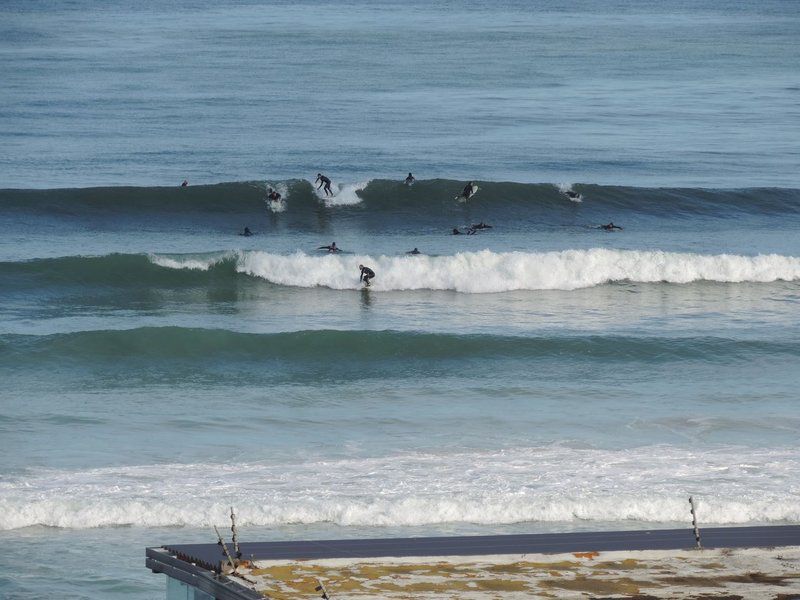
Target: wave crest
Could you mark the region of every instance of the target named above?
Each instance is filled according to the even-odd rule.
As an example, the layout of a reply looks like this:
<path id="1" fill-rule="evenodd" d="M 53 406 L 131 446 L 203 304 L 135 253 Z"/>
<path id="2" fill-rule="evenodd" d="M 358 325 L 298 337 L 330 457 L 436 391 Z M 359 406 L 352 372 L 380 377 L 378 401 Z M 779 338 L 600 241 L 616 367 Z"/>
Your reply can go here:
<path id="1" fill-rule="evenodd" d="M 330 198 L 319 192 L 310 180 L 290 179 L 283 181 L 254 181 L 180 187 L 110 187 L 33 190 L 0 189 L 0 205 L 6 210 L 64 216 L 157 213 L 177 219 L 200 213 L 226 213 L 239 216 L 264 213 L 267 186 L 278 188 L 284 198 L 287 212 L 294 214 L 313 214 L 323 204 L 331 208 L 349 208 L 355 212 L 366 209 L 370 212 L 403 213 L 403 219 L 416 218 L 427 220 L 438 215 L 451 215 L 457 204 L 452 200 L 464 187 L 464 181 L 440 179 L 420 180 L 410 187 L 397 180 L 374 179 L 360 182 L 334 183 L 335 196 Z M 561 214 L 573 216 L 578 211 L 587 218 L 608 218 L 608 214 L 621 215 L 625 213 L 647 214 L 671 218 L 693 218 L 699 215 L 711 215 L 727 218 L 737 214 L 800 214 L 800 190 L 787 188 L 752 188 L 735 190 L 691 188 L 647 188 L 585 184 L 563 184 L 478 181 L 481 191 L 475 201 L 484 207 L 491 207 L 495 218 L 541 220 Z M 568 190 L 581 195 L 584 203 L 577 203 L 567 195 Z"/>

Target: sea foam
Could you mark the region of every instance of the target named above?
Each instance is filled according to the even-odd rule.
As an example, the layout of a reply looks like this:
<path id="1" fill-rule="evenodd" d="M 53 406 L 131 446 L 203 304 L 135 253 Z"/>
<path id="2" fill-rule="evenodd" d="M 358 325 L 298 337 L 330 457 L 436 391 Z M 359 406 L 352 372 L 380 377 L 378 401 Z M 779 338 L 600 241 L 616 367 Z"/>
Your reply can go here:
<path id="1" fill-rule="evenodd" d="M 333 196 L 327 196 L 322 189 L 315 190 L 317 197 L 322 200 L 328 207 L 345 206 L 352 206 L 360 203 L 364 200 L 356 193 L 365 189 L 369 185 L 370 180 L 356 183 L 346 183 L 340 184 L 336 183 L 332 183 L 331 188 L 333 192 Z"/>
<path id="2" fill-rule="evenodd" d="M 300 252 L 286 255 L 255 251 L 234 253 L 237 271 L 280 285 L 303 287 L 321 286 L 336 289 L 356 289 L 360 288 L 358 264 L 366 264 L 377 273 L 371 288 L 376 291 L 419 290 L 451 290 L 467 293 L 491 293 L 519 290 L 571 290 L 622 281 L 649 283 L 656 282 L 683 284 L 699 281 L 721 282 L 725 283 L 791 281 L 800 279 L 800 258 L 772 254 L 754 256 L 732 255 L 707 255 L 653 251 L 591 249 L 553 252 L 464 252 L 449 256 L 395 256 L 339 255 L 312 256 Z M 223 260 L 231 260 L 231 254 L 211 257 L 151 257 L 151 261 L 160 266 L 172 268 L 207 269 Z"/>
<path id="3" fill-rule="evenodd" d="M 800 522 L 800 511 L 796 501 L 800 485 L 800 455 L 796 448 L 758 449 L 735 447 L 708 449 L 702 453 L 673 446 L 654 446 L 620 450 L 580 449 L 556 445 L 488 451 L 424 453 L 414 452 L 385 456 L 219 464 L 166 464 L 103 468 L 77 471 L 31 470 L 24 476 L 5 478 L 0 484 L 0 531 L 36 525 L 73 528 L 121 526 L 208 526 L 223 517 L 234 504 L 243 526 L 270 526 L 283 524 L 328 522 L 346 526 L 412 526 L 452 522 L 495 524 L 527 522 L 585 522 L 634 521 L 646 523 L 688 523 L 688 494 L 698 498 L 701 521 L 708 524 L 771 522 Z"/>

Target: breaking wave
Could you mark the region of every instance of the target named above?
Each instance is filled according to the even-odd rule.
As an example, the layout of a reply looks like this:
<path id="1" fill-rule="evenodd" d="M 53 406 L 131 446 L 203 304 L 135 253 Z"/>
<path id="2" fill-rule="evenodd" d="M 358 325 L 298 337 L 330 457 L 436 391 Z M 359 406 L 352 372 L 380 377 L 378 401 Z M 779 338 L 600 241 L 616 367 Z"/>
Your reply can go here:
<path id="1" fill-rule="evenodd" d="M 661 282 L 680 284 L 702 281 L 731 283 L 789 281 L 800 279 L 800 258 L 778 255 L 707 255 L 650 251 L 593 249 L 553 252 L 464 252 L 449 256 L 398 256 L 340 255 L 312 256 L 300 253 L 285 255 L 256 251 L 238 253 L 235 270 L 280 285 L 302 287 L 326 287 L 339 290 L 360 288 L 358 265 L 365 264 L 373 268 L 377 274 L 370 288 L 376 291 L 424 290 L 450 290 L 467 293 L 492 293 L 519 290 L 571 290 L 622 281 L 646 283 Z M 163 267 L 194 269 L 213 268 L 218 259 L 209 257 L 204 265 L 193 258 L 186 260 L 153 256 L 153 262 Z"/>
<path id="2" fill-rule="evenodd" d="M 137 255 L 115 254 L 92 257 L 79 256 L 0 263 L 0 288 L 6 291 L 53 286 L 88 285 L 119 286 L 191 286 L 246 277 L 276 285 L 306 288 L 323 287 L 339 290 L 360 290 L 358 264 L 367 264 L 377 273 L 371 287 L 373 291 L 447 290 L 465 293 L 495 293 L 519 290 L 573 290 L 617 282 L 686 284 L 694 282 L 763 283 L 800 280 L 800 258 L 775 254 L 751 256 L 729 254 L 711 255 L 650 251 L 591 249 L 550 252 L 493 252 L 488 250 L 441 256 L 398 256 L 280 254 L 257 251 L 233 251 L 186 255 Z"/>
<path id="3" fill-rule="evenodd" d="M 407 453 L 384 457 L 215 464 L 168 464 L 102 468 L 76 471 L 30 470 L 26 475 L 0 480 L 0 531 L 39 525 L 68 528 L 87 528 L 125 526 L 208 526 L 223 519 L 234 504 L 242 527 L 329 522 L 344 526 L 408 526 L 461 522 L 492 524 L 532 522 L 599 522 L 689 523 L 686 496 L 696 496 L 701 520 L 708 524 L 743 524 L 763 522 L 800 522 L 797 502 L 800 456 L 796 448 L 764 450 L 729 446 L 700 452 L 669 446 L 655 446 L 621 450 L 579 449 L 555 445 L 511 450 L 453 453 Z"/>

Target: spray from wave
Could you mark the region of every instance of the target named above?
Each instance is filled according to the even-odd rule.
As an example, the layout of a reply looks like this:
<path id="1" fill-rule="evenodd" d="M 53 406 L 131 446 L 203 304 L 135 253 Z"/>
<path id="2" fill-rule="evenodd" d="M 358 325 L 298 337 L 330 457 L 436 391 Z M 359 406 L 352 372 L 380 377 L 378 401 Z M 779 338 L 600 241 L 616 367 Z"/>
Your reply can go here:
<path id="1" fill-rule="evenodd" d="M 268 209 L 269 210 L 274 213 L 281 213 L 286 211 L 287 207 L 287 202 L 290 197 L 290 189 L 286 182 L 268 183 L 266 184 L 265 203 Z M 268 197 L 267 194 L 270 190 L 275 190 L 280 194 L 281 198 L 277 200 L 273 200 Z"/>
<path id="2" fill-rule="evenodd" d="M 323 201 L 325 205 L 329 207 L 350 206 L 356 205 L 362 203 L 363 199 L 358 193 L 362 191 L 370 184 L 370 180 L 356 183 L 344 183 L 340 184 L 335 182 L 332 183 L 331 188 L 333 192 L 333 196 L 326 195 L 323 189 L 316 189 L 315 193 L 318 198 Z"/>

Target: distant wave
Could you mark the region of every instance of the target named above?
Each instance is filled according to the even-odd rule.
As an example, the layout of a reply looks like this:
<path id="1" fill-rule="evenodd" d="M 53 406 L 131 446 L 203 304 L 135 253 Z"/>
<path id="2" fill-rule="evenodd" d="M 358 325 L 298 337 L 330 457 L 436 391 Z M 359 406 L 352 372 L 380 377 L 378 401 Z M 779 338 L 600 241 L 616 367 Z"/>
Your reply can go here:
<path id="1" fill-rule="evenodd" d="M 690 523 L 686 500 L 690 493 L 698 499 L 702 522 L 709 524 L 746 524 L 756 522 L 800 522 L 797 494 L 800 457 L 797 448 L 759 449 L 732 446 L 698 451 L 669 446 L 655 446 L 621 450 L 580 449 L 554 445 L 529 448 L 445 453 L 405 453 L 381 457 L 300 460 L 281 462 L 249 462 L 145 465 L 72 471 L 31 469 L 24 475 L 0 480 L 0 531 L 39 525 L 67 528 L 134 526 L 207 526 L 222 521 L 234 504 L 241 527 L 326 522 L 346 526 L 390 527 L 462 522 L 489 524 L 532 522 L 583 522 L 632 521 L 660 523 Z"/>
<path id="2" fill-rule="evenodd" d="M 159 213 L 176 217 L 200 213 L 227 214 L 245 216 L 263 213 L 267 208 L 267 186 L 273 186 L 284 195 L 286 213 L 309 213 L 320 209 L 365 211 L 400 212 L 416 218 L 451 212 L 455 206 L 453 198 L 463 189 L 464 181 L 439 179 L 419 180 L 410 188 L 399 181 L 378 179 L 359 182 L 333 182 L 335 195 L 329 199 L 309 181 L 300 179 L 282 181 L 254 181 L 180 187 L 109 187 L 38 190 L 0 189 L 0 210 L 68 217 L 115 214 Z M 490 209 L 497 215 L 510 210 L 516 215 L 533 218 L 559 211 L 572 214 L 578 211 L 589 214 L 595 211 L 610 215 L 631 212 L 680 218 L 701 215 L 728 217 L 738 214 L 784 213 L 800 214 L 800 190 L 783 188 L 713 189 L 689 188 L 645 188 L 583 184 L 540 184 L 479 181 L 480 191 L 468 203 Z M 576 202 L 565 194 L 568 189 L 581 195 L 582 202 Z"/>
<path id="3" fill-rule="evenodd" d="M 185 285 L 201 285 L 209 280 L 209 271 L 228 274 L 231 278 L 236 277 L 235 269 L 237 258 L 236 253 L 216 253 L 211 263 L 205 258 L 199 258 L 193 261 L 191 257 L 184 256 L 171 262 L 167 256 L 158 258 L 164 267 L 158 266 L 145 255 L 137 254 L 115 254 L 99 256 L 73 256 L 12 262 L 0 262 L 0 287 L 6 291 L 42 288 L 57 286 L 64 287 L 93 285 L 108 286 L 164 286 L 179 287 Z"/>
<path id="4" fill-rule="evenodd" d="M 226 330 L 167 326 L 129 329 L 85 331 L 46 335 L 0 334 L 0 364 L 24 369 L 55 364 L 60 365 L 106 363 L 136 370 L 141 363 L 128 361 L 157 362 L 166 361 L 260 363 L 269 360 L 281 360 L 285 365 L 307 363 L 322 368 L 334 363 L 344 368 L 345 363 L 351 363 L 360 370 L 362 365 L 391 359 L 397 370 L 404 368 L 400 361 L 406 361 L 413 369 L 418 361 L 528 359 L 571 358 L 575 360 L 639 362 L 697 360 L 720 362 L 735 360 L 750 360 L 755 356 L 800 356 L 800 345 L 786 342 L 730 339 L 721 337 L 644 337 L 613 335 L 520 337 L 503 335 L 431 333 L 362 330 L 356 331 L 321 330 L 269 333 L 245 333 Z M 320 356 L 327 357 L 324 365 L 319 362 Z"/>
<path id="5" fill-rule="evenodd" d="M 370 289 L 375 291 L 448 290 L 466 293 L 494 293 L 518 290 L 572 290 L 623 281 L 646 283 L 684 284 L 701 281 L 726 283 L 792 281 L 800 280 L 800 258 L 781 255 L 708 255 L 654 251 L 591 249 L 553 252 L 463 252 L 446 256 L 400 256 L 277 254 L 258 251 L 235 251 L 187 255 L 136 255 L 114 254 L 96 257 L 69 257 L 0 263 L 0 286 L 6 291 L 52 286 L 89 285 L 124 286 L 185 286 L 216 282 L 248 276 L 276 285 L 300 287 L 324 287 L 340 290 L 360 290 L 358 264 L 368 264 L 378 273 Z"/>

